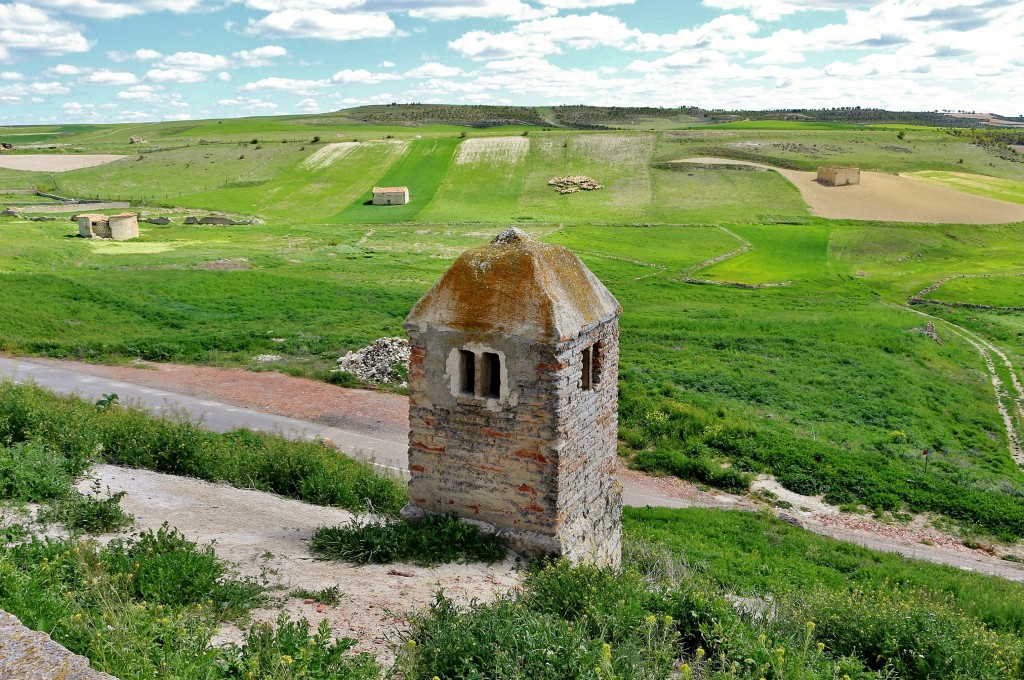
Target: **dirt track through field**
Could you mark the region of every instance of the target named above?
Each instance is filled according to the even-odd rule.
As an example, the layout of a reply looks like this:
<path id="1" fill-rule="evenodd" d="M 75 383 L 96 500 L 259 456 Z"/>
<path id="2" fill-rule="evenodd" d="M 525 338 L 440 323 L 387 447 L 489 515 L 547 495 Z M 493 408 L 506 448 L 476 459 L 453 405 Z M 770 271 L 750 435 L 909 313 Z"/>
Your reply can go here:
<path id="1" fill-rule="evenodd" d="M 120 155 L 106 155 L 96 154 L 90 155 L 80 154 L 35 154 L 31 155 L 0 155 L 0 167 L 15 170 L 50 172 L 61 172 L 97 166 L 117 161 L 125 157 Z"/>
<path id="2" fill-rule="evenodd" d="M 814 215 L 831 219 L 849 219 L 900 222 L 968 224 L 1000 224 L 1024 221 L 1024 205 L 1007 202 L 957 191 L 908 177 L 862 170 L 860 185 L 837 187 L 827 186 L 816 182 L 816 173 L 783 169 L 759 163 L 712 157 L 700 157 L 681 160 L 675 162 L 720 165 L 741 165 L 757 167 L 775 171 L 787 179 L 798 189 Z"/>

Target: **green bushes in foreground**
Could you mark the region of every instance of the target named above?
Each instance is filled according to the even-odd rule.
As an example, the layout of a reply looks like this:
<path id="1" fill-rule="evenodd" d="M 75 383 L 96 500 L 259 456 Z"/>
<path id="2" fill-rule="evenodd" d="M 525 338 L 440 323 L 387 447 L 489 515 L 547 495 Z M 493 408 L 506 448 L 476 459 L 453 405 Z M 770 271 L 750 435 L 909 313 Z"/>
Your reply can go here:
<path id="1" fill-rule="evenodd" d="M 374 510 L 386 514 L 396 514 L 408 500 L 405 486 L 394 479 L 378 475 L 371 465 L 349 458 L 317 442 L 294 442 L 283 438 L 240 429 L 219 435 L 184 420 L 156 418 L 139 409 L 118 407 L 100 408 L 76 398 L 55 395 L 38 387 L 4 381 L 0 383 L 0 446 L 27 446 L 31 456 L 56 456 L 68 476 L 81 475 L 90 459 L 99 459 L 110 463 L 148 469 L 272 492 L 316 504 L 336 506 L 356 511 Z M 40 480 L 32 483 L 44 490 L 31 493 L 49 493 L 50 481 Z M 8 460 L 0 453 L 0 468 Z"/>
<path id="2" fill-rule="evenodd" d="M 789 680 L 975 678 L 1022 678 L 1023 640 L 1013 634 L 994 631 L 952 605 L 938 602 L 926 592 L 819 588 L 803 593 L 786 592 L 742 598 L 679 565 L 679 555 L 654 545 L 627 541 L 623 570 L 553 563 L 533 569 L 526 579 L 521 594 L 501 597 L 493 603 L 459 607 L 440 593 L 429 611 L 414 617 L 408 638 L 400 651 L 397 667 L 406 679 L 453 678 L 692 678 Z"/>
<path id="3" fill-rule="evenodd" d="M 350 654 L 353 639 L 332 640 L 329 630 L 323 626 L 311 636 L 307 620 L 278 619 L 277 625 L 254 624 L 242 644 L 210 645 L 221 620 L 241 621 L 249 610 L 263 600 L 258 585 L 233 577 L 209 547 L 202 549 L 165 527 L 155 533 L 149 532 L 102 547 L 91 541 L 35 539 L 20 545 L 0 545 L 0 607 L 18 617 L 25 625 L 49 633 L 54 640 L 74 652 L 88 657 L 94 668 L 121 678 L 185 678 L 201 680 L 312 678 L 340 678 L 346 680 L 379 678 L 381 670 L 370 654 Z"/>

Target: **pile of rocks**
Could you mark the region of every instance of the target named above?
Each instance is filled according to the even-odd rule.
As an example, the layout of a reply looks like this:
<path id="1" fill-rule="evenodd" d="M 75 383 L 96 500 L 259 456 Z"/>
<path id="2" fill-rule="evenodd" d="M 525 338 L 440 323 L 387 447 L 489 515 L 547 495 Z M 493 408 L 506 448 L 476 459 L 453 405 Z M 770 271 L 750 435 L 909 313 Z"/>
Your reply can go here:
<path id="1" fill-rule="evenodd" d="M 348 353 L 337 361 L 337 370 L 352 373 L 362 381 L 379 384 L 390 383 L 405 386 L 410 356 L 409 340 L 399 337 L 384 337 L 357 351 Z"/>
<path id="2" fill-rule="evenodd" d="M 191 216 L 185 217 L 184 224 L 189 225 L 219 225 L 223 226 L 242 225 L 261 225 L 265 223 L 258 218 L 251 218 L 238 220 L 221 216 L 215 216 L 214 215 L 201 217 Z"/>
<path id="3" fill-rule="evenodd" d="M 579 191 L 591 191 L 605 188 L 604 186 L 588 176 L 568 176 L 564 177 L 553 177 L 549 180 L 548 184 L 556 187 L 559 194 L 570 194 Z"/>

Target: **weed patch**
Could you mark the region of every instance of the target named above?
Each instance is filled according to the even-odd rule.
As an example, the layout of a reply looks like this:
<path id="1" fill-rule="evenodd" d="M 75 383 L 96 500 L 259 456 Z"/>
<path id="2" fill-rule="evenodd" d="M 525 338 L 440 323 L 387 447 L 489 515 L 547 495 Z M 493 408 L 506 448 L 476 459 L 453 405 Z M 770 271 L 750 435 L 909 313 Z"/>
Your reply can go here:
<path id="1" fill-rule="evenodd" d="M 53 456 L 63 457 L 74 471 L 83 470 L 87 460 L 94 456 L 107 462 L 269 491 L 315 504 L 336 506 L 358 511 L 374 510 L 394 515 L 406 504 L 407 494 L 404 485 L 394 479 L 378 475 L 370 465 L 349 458 L 317 442 L 295 442 L 279 437 L 239 429 L 225 434 L 211 433 L 187 421 L 155 418 L 138 409 L 115 406 L 102 409 L 73 397 L 62 397 L 33 386 L 0 382 L 0 445 L 21 445 L 31 447 L 31 455 L 44 461 Z M 23 494 L 45 495 L 67 481 L 67 475 L 58 479 L 27 477 L 28 470 L 18 477 L 32 482 L 14 482 Z"/>
<path id="2" fill-rule="evenodd" d="M 318 529 L 311 538 L 310 551 L 320 559 L 342 560 L 359 564 L 374 563 L 384 564 L 402 561 L 423 565 L 434 565 L 462 560 L 469 561 L 496 562 L 504 558 L 507 552 L 495 536 L 482 533 L 477 527 L 460 520 L 456 515 L 428 516 L 415 522 L 358 522 L 345 526 Z"/>

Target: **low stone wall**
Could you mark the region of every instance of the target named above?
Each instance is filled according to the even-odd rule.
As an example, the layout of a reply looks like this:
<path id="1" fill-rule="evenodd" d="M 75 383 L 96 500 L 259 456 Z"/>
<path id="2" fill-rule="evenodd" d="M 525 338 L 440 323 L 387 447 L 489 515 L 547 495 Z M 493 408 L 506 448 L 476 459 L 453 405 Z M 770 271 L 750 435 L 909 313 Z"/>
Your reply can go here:
<path id="1" fill-rule="evenodd" d="M 23 213 L 79 213 L 99 210 L 116 209 L 123 209 L 131 207 L 130 202 L 101 202 L 97 203 L 80 203 L 58 204 L 42 204 L 31 206 L 18 207 L 18 212 Z"/>
<path id="2" fill-rule="evenodd" d="M 94 670 L 90 667 L 88 659 L 74 654 L 52 640 L 47 634 L 26 628 L 15 616 L 0 609 L 0 680 L 118 680 L 112 676 Z"/>

